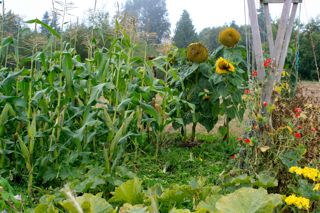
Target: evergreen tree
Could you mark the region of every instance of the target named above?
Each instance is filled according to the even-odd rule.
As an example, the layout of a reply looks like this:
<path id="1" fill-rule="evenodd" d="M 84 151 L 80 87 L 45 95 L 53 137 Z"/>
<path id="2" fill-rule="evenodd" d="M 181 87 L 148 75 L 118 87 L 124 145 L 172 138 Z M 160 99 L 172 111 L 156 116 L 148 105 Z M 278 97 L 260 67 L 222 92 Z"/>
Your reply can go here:
<path id="1" fill-rule="evenodd" d="M 50 25 L 50 19 L 48 11 L 46 11 L 43 16 L 42 18 L 42 22 L 48 25 Z M 40 29 L 42 34 L 47 35 L 45 36 L 50 36 L 50 33 L 45 27 L 41 26 Z"/>
<path id="2" fill-rule="evenodd" d="M 60 32 L 59 22 L 58 17 L 56 12 L 54 12 L 53 11 L 51 20 L 50 24 L 50 27 L 57 31 L 58 32 Z"/>
<path id="3" fill-rule="evenodd" d="M 170 32 L 170 23 L 168 19 L 168 14 L 166 6 L 166 0 L 128 0 L 125 5 L 125 12 L 130 15 L 135 17 L 138 21 L 139 29 L 144 32 L 149 33 L 156 33 L 157 37 L 156 39 L 157 43 L 160 43 L 162 39 L 168 36 Z"/>
<path id="4" fill-rule="evenodd" d="M 180 48 L 185 48 L 191 43 L 196 41 L 197 39 L 197 33 L 196 33 L 189 14 L 186 10 L 184 10 L 179 21 L 177 23 L 175 33 L 173 40 L 176 46 Z"/>

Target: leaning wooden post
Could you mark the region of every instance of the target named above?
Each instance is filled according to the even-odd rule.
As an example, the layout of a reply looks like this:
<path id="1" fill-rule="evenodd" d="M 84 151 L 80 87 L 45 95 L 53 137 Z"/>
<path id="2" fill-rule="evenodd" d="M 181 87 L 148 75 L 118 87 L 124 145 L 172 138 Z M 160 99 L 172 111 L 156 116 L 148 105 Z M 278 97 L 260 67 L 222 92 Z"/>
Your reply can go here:
<path id="1" fill-rule="evenodd" d="M 267 33 L 267 37 L 269 46 L 270 55 L 272 56 L 274 53 L 274 41 L 272 28 L 271 19 L 269 8 L 269 4 L 268 3 L 264 3 L 265 22 L 266 26 Z"/>
<path id="2" fill-rule="evenodd" d="M 278 69 L 277 82 L 280 82 L 281 78 L 281 73 L 282 73 L 285 62 L 290 41 L 293 29 L 294 21 L 295 19 L 298 6 L 298 3 L 294 3 L 292 7 L 289 21 L 283 45 L 283 47 L 282 51 L 280 55 L 280 59 Z"/>
<path id="3" fill-rule="evenodd" d="M 253 47 L 255 58 L 255 59 L 257 66 L 258 76 L 259 81 L 263 81 L 265 77 L 265 70 L 263 64 L 263 57 L 261 40 L 259 27 L 258 20 L 257 12 L 256 11 L 255 0 L 249 0 L 247 1 L 248 5 L 248 9 L 251 26 L 253 43 Z"/>

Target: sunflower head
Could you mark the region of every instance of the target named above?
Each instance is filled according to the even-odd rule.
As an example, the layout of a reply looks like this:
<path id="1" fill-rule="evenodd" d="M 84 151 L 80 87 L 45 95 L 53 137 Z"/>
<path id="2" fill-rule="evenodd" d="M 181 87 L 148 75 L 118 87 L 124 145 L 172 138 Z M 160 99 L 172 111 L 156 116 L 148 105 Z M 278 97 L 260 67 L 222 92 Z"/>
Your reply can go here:
<path id="1" fill-rule="evenodd" d="M 224 30 L 220 31 L 219 36 L 218 38 L 220 43 L 227 47 L 233 47 L 239 42 L 240 38 L 240 34 L 236 29 L 229 27 L 231 28 L 225 28 Z"/>
<path id="2" fill-rule="evenodd" d="M 187 51 L 187 59 L 192 62 L 200 63 L 205 62 L 208 58 L 208 50 L 203 44 L 199 43 L 192 43 L 188 46 Z"/>
<path id="3" fill-rule="evenodd" d="M 216 61 L 215 67 L 216 65 L 216 73 L 220 75 L 225 74 L 227 74 L 235 72 L 235 68 L 233 64 L 232 64 L 228 61 L 225 59 L 221 57 Z"/>

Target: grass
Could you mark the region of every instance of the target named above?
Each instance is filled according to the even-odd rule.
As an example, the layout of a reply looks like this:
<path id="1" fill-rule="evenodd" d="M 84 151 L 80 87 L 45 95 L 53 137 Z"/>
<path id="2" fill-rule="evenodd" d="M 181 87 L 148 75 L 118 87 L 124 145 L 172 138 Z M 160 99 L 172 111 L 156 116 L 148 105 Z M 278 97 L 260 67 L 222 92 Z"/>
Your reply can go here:
<path id="1" fill-rule="evenodd" d="M 220 137 L 216 135 L 198 134 L 196 139 L 200 142 L 196 146 L 190 147 L 183 147 L 177 140 L 175 143 L 171 143 L 165 147 L 161 147 L 157 161 L 152 154 L 140 152 L 137 157 L 134 153 L 128 153 L 128 154 L 123 163 L 128 169 L 136 173 L 139 178 L 141 178 L 146 186 L 151 186 L 158 183 L 164 186 L 168 186 L 175 183 L 182 184 L 188 183 L 192 179 L 198 177 L 206 177 L 211 182 L 215 182 L 218 178 L 219 174 L 228 168 L 236 166 L 236 162 L 231 159 L 231 155 L 237 152 L 237 146 L 235 140 L 232 138 L 227 146 L 222 141 Z"/>

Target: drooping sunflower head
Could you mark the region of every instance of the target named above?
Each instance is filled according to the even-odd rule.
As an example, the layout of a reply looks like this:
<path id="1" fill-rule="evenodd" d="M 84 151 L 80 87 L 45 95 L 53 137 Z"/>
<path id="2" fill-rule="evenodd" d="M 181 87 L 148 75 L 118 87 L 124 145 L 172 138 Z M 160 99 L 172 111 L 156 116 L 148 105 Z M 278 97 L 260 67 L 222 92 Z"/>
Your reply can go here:
<path id="1" fill-rule="evenodd" d="M 208 50 L 203 44 L 199 43 L 192 43 L 188 46 L 187 51 L 187 59 L 192 62 L 200 63 L 205 62 L 208 58 Z"/>
<path id="2" fill-rule="evenodd" d="M 227 74 L 235 72 L 235 68 L 233 64 L 232 64 L 227 60 L 221 57 L 216 61 L 215 67 L 216 65 L 216 73 L 220 75 L 225 74 Z"/>
<path id="3" fill-rule="evenodd" d="M 240 33 L 235 29 L 230 27 L 228 28 L 223 29 L 225 30 L 220 31 L 218 39 L 219 39 L 219 42 L 225 46 L 230 48 L 235 46 L 239 41 L 241 36 L 240 37 Z"/>

